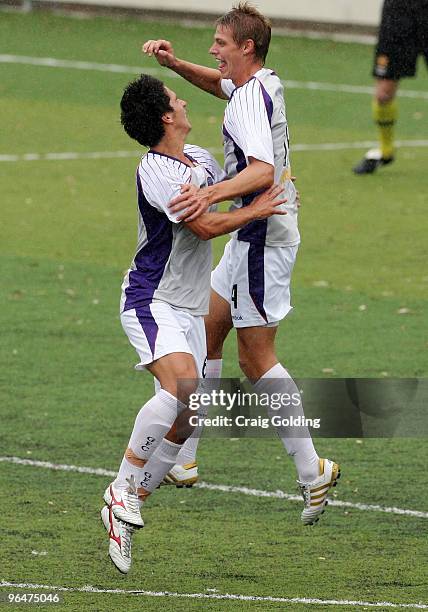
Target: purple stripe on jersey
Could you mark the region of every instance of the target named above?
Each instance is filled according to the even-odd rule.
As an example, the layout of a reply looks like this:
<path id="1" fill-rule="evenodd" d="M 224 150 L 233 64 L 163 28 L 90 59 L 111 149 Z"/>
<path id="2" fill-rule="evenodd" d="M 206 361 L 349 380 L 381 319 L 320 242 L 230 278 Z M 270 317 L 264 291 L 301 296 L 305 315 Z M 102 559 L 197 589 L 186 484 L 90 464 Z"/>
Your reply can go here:
<path id="1" fill-rule="evenodd" d="M 249 223 L 238 231 L 237 238 L 242 241 L 249 242 L 252 244 L 260 246 L 265 245 L 267 230 L 267 218 L 262 220 L 257 220 Z M 255 197 L 254 193 L 252 197 Z"/>
<path id="2" fill-rule="evenodd" d="M 243 169 L 247 167 L 247 164 L 245 156 L 242 150 L 227 131 L 223 124 L 222 130 L 225 137 L 232 141 L 234 148 L 234 153 L 237 160 L 236 172 L 238 173 L 242 171 Z"/>
<path id="3" fill-rule="evenodd" d="M 151 312 L 150 305 L 146 303 L 146 305 L 139 307 L 135 309 L 136 315 L 141 326 L 147 339 L 153 357 L 154 359 L 155 351 L 156 340 L 158 332 L 158 326 Z"/>
<path id="4" fill-rule="evenodd" d="M 138 204 L 139 210 L 146 229 L 147 241 L 137 254 L 134 260 L 136 269 L 129 272 L 129 285 L 125 290 L 126 299 L 124 309 L 127 310 L 150 303 L 164 273 L 172 248 L 172 223 L 165 214 L 152 207 L 145 197 L 137 169 L 137 182 Z"/>
<path id="5" fill-rule="evenodd" d="M 257 244 L 264 245 L 267 231 L 267 219 L 252 221 L 238 231 L 238 239 L 244 241 L 251 242 Z M 242 171 L 247 166 L 245 156 L 243 152 L 235 142 L 223 124 L 223 134 L 233 142 L 235 155 L 237 159 L 237 173 Z M 244 207 L 250 204 L 255 197 L 262 191 L 248 194 L 242 197 L 242 206 Z"/>
<path id="6" fill-rule="evenodd" d="M 273 112 L 273 102 L 262 83 L 259 81 L 267 113 L 269 122 L 271 125 L 271 121 Z"/>
<path id="7" fill-rule="evenodd" d="M 248 252 L 248 276 L 249 292 L 255 306 L 260 314 L 266 322 L 268 322 L 266 313 L 263 305 L 264 301 L 265 284 L 264 277 L 264 245 L 250 244 Z"/>

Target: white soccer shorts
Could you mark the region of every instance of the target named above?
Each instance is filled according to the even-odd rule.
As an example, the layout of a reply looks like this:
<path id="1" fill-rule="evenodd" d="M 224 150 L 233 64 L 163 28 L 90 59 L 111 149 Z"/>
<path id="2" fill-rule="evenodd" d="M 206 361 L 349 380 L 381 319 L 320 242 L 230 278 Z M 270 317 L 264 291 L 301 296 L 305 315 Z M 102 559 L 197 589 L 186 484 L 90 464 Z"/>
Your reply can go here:
<path id="1" fill-rule="evenodd" d="M 195 316 L 183 311 L 175 309 L 165 302 L 153 302 L 145 306 L 124 311 L 120 315 L 122 326 L 132 345 L 136 350 L 140 360 L 134 369 L 143 370 L 145 366 L 166 355 L 177 352 L 189 353 L 194 357 L 199 377 L 203 378 L 203 370 L 206 359 L 206 337 L 203 316 Z"/>
<path id="2" fill-rule="evenodd" d="M 239 328 L 258 326 L 276 326 L 292 309 L 290 302 L 290 287 L 291 275 L 297 255 L 298 246 L 282 247 L 276 247 L 257 245 L 235 239 L 231 239 L 226 245 L 223 256 L 211 276 L 211 285 L 213 290 L 230 303 L 232 320 L 234 327 Z"/>

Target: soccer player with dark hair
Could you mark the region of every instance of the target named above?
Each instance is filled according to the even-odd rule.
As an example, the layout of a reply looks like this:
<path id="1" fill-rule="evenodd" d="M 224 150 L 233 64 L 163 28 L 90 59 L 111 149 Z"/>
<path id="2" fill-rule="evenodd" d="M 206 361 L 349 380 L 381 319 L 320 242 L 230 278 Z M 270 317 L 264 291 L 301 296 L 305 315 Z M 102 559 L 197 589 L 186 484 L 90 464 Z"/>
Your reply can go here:
<path id="1" fill-rule="evenodd" d="M 203 90 L 227 101 L 222 130 L 224 142 L 225 172 L 231 181 L 245 176 L 245 187 L 238 195 L 230 191 L 226 197 L 234 200 L 232 210 L 244 209 L 251 204 L 259 191 L 274 182 L 282 186 L 288 214 L 250 223 L 234 234 L 226 246 L 222 259 L 212 273 L 210 311 L 205 319 L 208 350 L 207 379 L 221 376 L 223 343 L 233 326 L 237 332 L 240 368 L 258 391 L 300 395 L 293 379 L 276 357 L 275 338 L 279 323 L 292 309 L 290 302 L 290 282 L 300 240 L 297 222 L 296 192 L 291 177 L 289 137 L 282 84 L 278 76 L 264 65 L 271 37 L 270 23 L 261 13 L 247 2 L 241 2 L 225 15 L 219 18 L 210 52 L 218 63 L 218 69 L 204 67 L 176 58 L 171 42 L 164 40 L 149 40 L 143 46 L 143 51 Z M 296 436 L 293 427 L 282 427 L 278 432 L 288 454 L 293 457 L 304 502 L 301 518 L 304 524 L 314 524 L 324 511 L 330 487 L 334 485 L 339 475 L 339 466 L 331 460 L 319 458 L 307 427 Z M 179 211 L 185 206 L 189 220 L 218 200 L 218 184 L 196 190 L 185 187 L 183 195 L 173 201 L 170 210 Z M 194 466 L 197 438 L 190 438 L 185 445 L 172 472 L 172 482 L 186 482 L 186 465 Z M 278 412 L 285 420 L 290 414 L 290 406 L 282 406 Z M 227 189 L 229 180 L 221 184 Z M 300 415 L 304 416 L 300 403 Z"/>
<path id="2" fill-rule="evenodd" d="M 353 168 L 355 174 L 371 174 L 378 168 L 389 164 L 394 161 L 394 129 L 397 117 L 397 107 L 396 96 L 401 78 L 415 77 L 418 56 L 423 54 L 428 65 L 428 0 L 385 0 L 383 7 L 377 46 L 376 45 L 373 75 L 376 79 L 375 91 L 372 106 L 373 118 L 378 128 L 380 148 L 368 151 L 360 163 Z"/>
<path id="3" fill-rule="evenodd" d="M 168 209 L 168 203 L 179 194 L 183 183 L 201 188 L 223 181 L 225 174 L 211 154 L 198 146 L 184 144 L 191 127 L 186 111 L 186 103 L 158 80 L 147 74 L 127 85 L 121 101 L 121 121 L 128 135 L 150 149 L 141 159 L 136 174 L 138 209 L 138 242 L 136 254 L 123 281 L 120 312 L 122 326 L 139 357 L 136 369 L 149 371 L 155 377 L 155 394 L 143 406 L 139 412 L 116 478 L 106 489 L 101 517 L 109 535 L 109 554 L 116 567 L 125 574 L 129 571 L 131 563 L 131 539 L 135 530 L 143 526 L 140 509 L 174 464 L 185 440 L 192 431 L 187 426 L 189 395 L 195 391 L 206 359 L 206 341 L 203 315 L 208 313 L 212 258 L 209 239 L 237 229 L 252 221 L 276 214 L 287 215 L 280 207 L 286 200 L 276 198 L 283 189 L 273 185 L 245 209 L 222 213 L 210 210 L 191 222 L 180 222 L 177 214 Z M 189 382 L 178 385 L 179 380 Z"/>

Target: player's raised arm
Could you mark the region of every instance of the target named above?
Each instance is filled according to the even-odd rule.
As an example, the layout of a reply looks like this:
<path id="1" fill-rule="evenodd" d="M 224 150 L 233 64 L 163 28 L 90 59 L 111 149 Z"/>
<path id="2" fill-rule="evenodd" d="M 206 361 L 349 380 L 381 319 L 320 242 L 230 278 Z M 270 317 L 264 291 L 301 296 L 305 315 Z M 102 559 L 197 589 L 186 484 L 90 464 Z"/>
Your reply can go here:
<path id="1" fill-rule="evenodd" d="M 142 52 L 150 56 L 154 55 L 159 64 L 169 68 L 197 87 L 222 99 L 227 99 L 221 88 L 221 71 L 196 64 L 177 58 L 171 43 L 166 40 L 160 39 L 158 40 L 149 40 L 142 45 Z"/>

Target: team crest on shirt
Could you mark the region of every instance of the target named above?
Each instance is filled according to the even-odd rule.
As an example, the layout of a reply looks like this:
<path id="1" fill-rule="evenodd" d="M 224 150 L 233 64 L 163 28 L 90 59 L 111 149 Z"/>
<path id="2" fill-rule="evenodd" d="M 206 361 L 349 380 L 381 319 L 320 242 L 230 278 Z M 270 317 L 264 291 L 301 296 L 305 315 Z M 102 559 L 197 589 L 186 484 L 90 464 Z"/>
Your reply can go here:
<path id="1" fill-rule="evenodd" d="M 376 64 L 375 71 L 376 75 L 381 77 L 386 75 L 387 70 L 389 63 L 389 59 L 387 56 L 383 55 L 379 55 L 376 59 Z"/>

